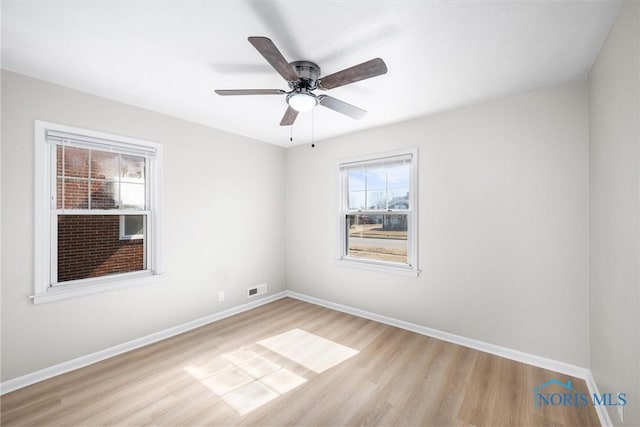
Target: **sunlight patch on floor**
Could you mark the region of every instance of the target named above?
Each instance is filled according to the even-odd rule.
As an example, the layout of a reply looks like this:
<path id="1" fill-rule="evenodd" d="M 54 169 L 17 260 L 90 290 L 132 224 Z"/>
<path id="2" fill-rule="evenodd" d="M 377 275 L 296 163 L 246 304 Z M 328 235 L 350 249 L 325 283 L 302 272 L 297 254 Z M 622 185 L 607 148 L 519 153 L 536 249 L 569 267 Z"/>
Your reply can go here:
<path id="1" fill-rule="evenodd" d="M 358 351 L 302 330 L 298 329 L 295 329 L 276 336 L 259 341 L 258 344 L 317 373 L 321 373 L 357 354 Z"/>
<path id="2" fill-rule="evenodd" d="M 275 360 L 271 360 L 267 353 L 261 354 L 246 347 L 242 347 L 236 350 L 196 365 L 187 366 L 183 369 L 210 390 L 226 404 L 240 415 L 244 415 L 258 408 L 272 400 L 305 383 L 306 379 L 283 367 Z M 257 342 L 261 346 L 315 373 L 320 373 L 344 361 L 358 353 L 358 351 L 299 329 L 295 329 Z"/>

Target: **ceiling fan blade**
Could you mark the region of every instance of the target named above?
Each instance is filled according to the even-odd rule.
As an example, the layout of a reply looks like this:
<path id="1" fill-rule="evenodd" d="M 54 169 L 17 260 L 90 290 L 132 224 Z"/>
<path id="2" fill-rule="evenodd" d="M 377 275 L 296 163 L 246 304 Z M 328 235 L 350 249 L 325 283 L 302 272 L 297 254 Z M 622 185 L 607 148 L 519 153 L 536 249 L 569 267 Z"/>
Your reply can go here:
<path id="1" fill-rule="evenodd" d="M 280 123 L 280 126 L 289 126 L 293 125 L 297 117 L 298 113 L 299 112 L 289 106 L 288 107 Z"/>
<path id="2" fill-rule="evenodd" d="M 286 93 L 284 90 L 276 89 L 240 89 L 238 90 L 214 90 L 219 95 L 225 96 L 234 95 L 278 95 Z"/>
<path id="3" fill-rule="evenodd" d="M 292 82 L 297 81 L 299 77 L 297 73 L 290 65 L 272 41 L 266 37 L 248 37 L 248 40 L 280 75 L 287 81 Z"/>
<path id="4" fill-rule="evenodd" d="M 366 111 L 340 100 L 327 95 L 319 95 L 318 97 L 320 105 L 350 117 L 354 119 L 359 119 L 366 115 Z"/>
<path id="5" fill-rule="evenodd" d="M 321 78 L 319 81 L 319 88 L 324 90 L 331 89 L 369 78 L 384 74 L 388 71 L 385 62 L 380 58 L 376 58 L 360 64 Z"/>

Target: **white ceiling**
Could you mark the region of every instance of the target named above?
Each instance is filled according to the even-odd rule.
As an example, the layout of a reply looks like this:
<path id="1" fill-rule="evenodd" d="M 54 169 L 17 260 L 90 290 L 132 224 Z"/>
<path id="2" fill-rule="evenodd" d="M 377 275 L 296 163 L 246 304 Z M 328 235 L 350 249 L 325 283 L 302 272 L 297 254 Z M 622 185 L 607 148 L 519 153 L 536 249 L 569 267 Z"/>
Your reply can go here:
<path id="1" fill-rule="evenodd" d="M 141 1 L 102 1 L 2 1 L 2 68 L 274 144 L 288 146 L 331 137 L 461 106 L 498 96 L 556 84 L 585 77 L 620 8 L 620 1 L 242 1 Z M 294 142 L 289 141 L 290 128 L 278 126 L 286 107 L 285 96 L 256 96 L 220 97 L 213 89 L 270 88 L 288 89 L 287 84 L 246 40 L 248 36 L 269 36 L 289 61 L 308 60 L 318 63 L 326 75 L 376 57 L 385 59 L 389 74 L 325 92 L 368 111 L 366 118 L 354 120 L 319 106 L 311 113 L 300 114 L 292 129 Z"/>

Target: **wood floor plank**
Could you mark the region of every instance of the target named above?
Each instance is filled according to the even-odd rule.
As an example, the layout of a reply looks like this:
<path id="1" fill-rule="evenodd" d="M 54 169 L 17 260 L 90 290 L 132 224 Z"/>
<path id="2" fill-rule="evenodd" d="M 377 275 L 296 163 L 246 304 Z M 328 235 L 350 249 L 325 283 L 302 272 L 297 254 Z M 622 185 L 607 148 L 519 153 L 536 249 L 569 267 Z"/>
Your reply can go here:
<path id="1" fill-rule="evenodd" d="M 532 389 L 553 378 L 565 382 L 570 379 L 578 393 L 589 393 L 584 381 L 393 327 L 289 298 L 285 298 L 237 315 L 13 392 L 0 397 L 0 421 L 3 426 L 147 426 L 253 426 L 257 425 L 336 426 L 347 425 L 388 426 L 597 426 L 599 422 L 593 406 L 547 406 L 534 408 Z M 304 365 L 304 357 L 297 359 L 259 344 L 264 339 L 287 333 L 296 329 L 312 334 L 327 351 L 349 347 L 358 353 L 320 373 Z M 307 358 L 315 356 L 310 349 L 301 348 Z M 321 354 L 326 362 L 332 354 Z"/>

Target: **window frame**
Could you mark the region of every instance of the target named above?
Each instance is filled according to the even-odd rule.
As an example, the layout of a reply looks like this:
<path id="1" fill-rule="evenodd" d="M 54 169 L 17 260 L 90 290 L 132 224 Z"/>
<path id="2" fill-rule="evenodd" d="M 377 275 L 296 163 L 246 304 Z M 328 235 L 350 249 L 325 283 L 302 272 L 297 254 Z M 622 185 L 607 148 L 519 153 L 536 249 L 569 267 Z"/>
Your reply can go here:
<path id="1" fill-rule="evenodd" d="M 415 277 L 419 275 L 420 271 L 418 265 L 418 147 L 413 147 L 388 152 L 376 153 L 340 160 L 337 165 L 338 175 L 337 228 L 337 253 L 336 260 L 341 266 L 367 269 L 368 270 L 395 273 Z M 374 163 L 397 157 L 405 157 L 410 156 L 409 191 L 409 203 L 410 209 L 406 211 L 364 210 L 356 212 L 348 210 L 348 181 L 345 167 L 350 165 Z M 347 216 L 355 214 L 360 215 L 391 214 L 407 214 L 407 264 L 347 256 Z"/>
<path id="2" fill-rule="evenodd" d="M 34 292 L 31 297 L 36 304 L 155 282 L 163 273 L 162 259 L 161 228 L 162 145 L 154 142 L 49 122 L 34 120 L 34 157 L 35 161 L 34 178 Z M 56 208 L 56 178 L 52 175 L 56 172 L 55 155 L 57 145 L 49 142 L 47 136 L 48 131 L 71 134 L 90 142 L 91 140 L 106 143 L 116 151 L 137 149 L 144 149 L 155 153 L 146 160 L 147 204 L 144 211 L 148 218 L 146 250 L 145 257 L 147 263 L 144 270 L 69 281 L 60 283 L 53 283 L 52 278 L 57 268 L 57 224 L 52 213 Z M 87 214 L 86 210 L 67 209 L 64 214 L 82 213 Z M 135 214 L 141 211 L 120 210 L 117 214 Z"/>

